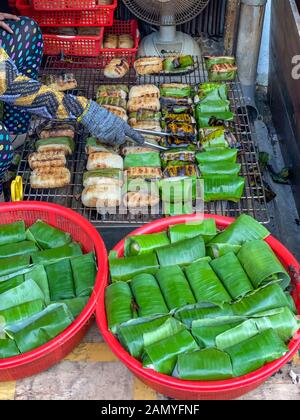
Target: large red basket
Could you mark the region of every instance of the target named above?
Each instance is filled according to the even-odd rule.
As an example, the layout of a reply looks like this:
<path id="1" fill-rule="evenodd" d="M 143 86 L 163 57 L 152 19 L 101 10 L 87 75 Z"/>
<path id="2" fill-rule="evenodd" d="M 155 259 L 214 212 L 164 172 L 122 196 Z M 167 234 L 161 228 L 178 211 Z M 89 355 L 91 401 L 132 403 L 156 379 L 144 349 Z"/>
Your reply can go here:
<path id="1" fill-rule="evenodd" d="M 115 0 L 113 0 L 111 5 L 99 6 L 98 0 L 41 0 L 32 0 L 32 3 L 35 10 L 44 11 L 63 11 L 67 9 L 70 10 L 93 10 L 104 7 L 108 9 L 114 7 Z"/>
<path id="2" fill-rule="evenodd" d="M 158 392 L 173 398 L 184 400 L 227 400 L 237 398 L 253 390 L 262 384 L 271 376 L 283 367 L 286 363 L 290 361 L 300 348 L 300 330 L 294 337 L 289 346 L 290 352 L 282 358 L 246 376 L 230 380 L 214 382 L 183 381 L 172 377 L 160 374 L 152 370 L 143 368 L 141 363 L 129 355 L 114 336 L 108 329 L 105 308 L 105 289 L 108 284 L 108 279 L 101 286 L 101 297 L 97 306 L 96 315 L 99 328 L 105 340 L 116 355 L 141 381 Z M 299 280 L 300 266 L 291 253 L 279 242 L 274 237 L 269 236 L 266 240 L 283 264 L 289 271 L 293 279 L 293 297 L 297 307 L 298 313 L 300 313 L 300 285 Z M 195 221 L 204 217 L 200 215 L 182 216 L 162 219 L 149 224 L 131 233 L 131 235 L 148 234 L 162 231 L 167 229 L 169 225 Z M 232 223 L 234 219 L 216 216 L 205 216 L 205 218 L 215 218 L 218 228 L 223 229 Z M 121 256 L 123 256 L 125 239 L 113 248 Z"/>
<path id="3" fill-rule="evenodd" d="M 0 381 L 9 381 L 19 379 L 36 374 L 47 369 L 62 359 L 71 351 L 76 347 L 86 333 L 90 325 L 90 321 L 99 299 L 103 284 L 107 282 L 108 273 L 107 254 L 105 246 L 100 236 L 97 231 L 86 219 L 74 212 L 63 207 L 46 203 L 24 202 L 9 204 L 0 204 L 0 224 L 10 223 L 21 220 L 24 220 L 27 226 L 40 219 L 60 229 L 70 233 L 72 236 L 73 240 L 81 243 L 85 252 L 90 252 L 94 251 L 97 259 L 98 267 L 98 273 L 94 289 L 91 297 L 85 309 L 69 328 L 53 340 L 37 349 L 17 357 L 0 360 Z"/>
<path id="4" fill-rule="evenodd" d="M 30 5 L 28 0 L 17 0 L 16 6 L 20 15 L 26 16 L 35 19 L 40 26 L 99 26 L 104 27 L 113 25 L 114 15 L 117 5 L 117 0 L 115 0 L 112 6 L 100 6 L 95 9 L 87 10 L 82 7 L 80 10 L 70 10 L 66 9 L 61 11 L 42 11 L 36 10 Z M 47 0 L 49 4 L 52 2 Z"/>
<path id="5" fill-rule="evenodd" d="M 105 28 L 103 38 L 110 34 L 119 35 L 128 34 L 132 36 L 134 40 L 134 47 L 131 49 L 100 49 L 100 55 L 106 59 L 103 60 L 103 64 L 106 65 L 111 59 L 116 58 L 126 58 L 130 64 L 133 64 L 136 58 L 137 53 L 140 41 L 140 33 L 138 27 L 138 21 L 134 20 L 125 21 L 115 20 L 113 26 Z"/>
<path id="6" fill-rule="evenodd" d="M 99 56 L 103 41 L 103 33 L 104 29 L 100 27 L 98 36 L 71 36 L 51 35 L 43 32 L 44 50 L 44 55 L 57 55 L 63 52 L 65 54 L 69 56 L 76 56 L 95 57 Z"/>

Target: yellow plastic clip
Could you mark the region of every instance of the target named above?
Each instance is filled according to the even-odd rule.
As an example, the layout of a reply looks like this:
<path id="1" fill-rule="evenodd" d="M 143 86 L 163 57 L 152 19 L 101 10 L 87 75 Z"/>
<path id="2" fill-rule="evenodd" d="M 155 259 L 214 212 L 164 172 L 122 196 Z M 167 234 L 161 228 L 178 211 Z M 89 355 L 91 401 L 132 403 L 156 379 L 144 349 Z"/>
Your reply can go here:
<path id="1" fill-rule="evenodd" d="M 22 201 L 23 199 L 23 185 L 22 178 L 21 176 L 17 176 L 13 182 L 12 180 L 11 187 L 11 199 L 13 202 Z"/>

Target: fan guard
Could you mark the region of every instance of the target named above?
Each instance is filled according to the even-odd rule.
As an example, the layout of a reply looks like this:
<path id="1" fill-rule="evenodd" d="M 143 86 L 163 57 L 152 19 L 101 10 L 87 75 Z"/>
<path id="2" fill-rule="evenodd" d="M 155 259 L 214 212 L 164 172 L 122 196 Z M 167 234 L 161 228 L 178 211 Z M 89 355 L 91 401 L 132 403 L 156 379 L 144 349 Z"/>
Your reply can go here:
<path id="1" fill-rule="evenodd" d="M 203 11 L 209 2 L 209 0 L 122 0 L 130 10 L 135 15 L 142 20 L 150 24 L 161 26 L 161 25 L 168 26 L 183 24 L 191 20 Z"/>

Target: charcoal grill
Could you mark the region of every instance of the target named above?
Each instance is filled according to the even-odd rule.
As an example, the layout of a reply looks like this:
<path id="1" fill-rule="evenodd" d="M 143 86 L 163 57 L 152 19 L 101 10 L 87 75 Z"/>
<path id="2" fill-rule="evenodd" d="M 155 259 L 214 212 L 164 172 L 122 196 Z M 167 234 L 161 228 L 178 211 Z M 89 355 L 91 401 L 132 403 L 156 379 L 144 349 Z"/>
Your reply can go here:
<path id="1" fill-rule="evenodd" d="M 72 174 L 71 184 L 66 188 L 54 190 L 35 190 L 31 188 L 29 180 L 31 172 L 28 163 L 28 155 L 34 151 L 34 138 L 29 133 L 22 150 L 18 174 L 23 177 L 24 187 L 24 200 L 43 201 L 55 203 L 71 208 L 85 217 L 97 227 L 136 227 L 162 217 L 162 211 L 160 207 L 155 214 L 144 215 L 140 214 L 120 214 L 108 215 L 98 214 L 95 210 L 85 208 L 80 201 L 80 196 L 83 189 L 82 185 L 87 159 L 85 152 L 85 142 L 88 134 L 79 124 L 76 131 L 76 150 L 72 157 L 68 158 L 68 166 Z M 243 197 L 239 203 L 219 202 L 205 203 L 205 213 L 232 217 L 236 217 L 243 213 L 250 215 L 265 224 L 270 221 L 258 158 L 257 150 L 247 110 L 239 81 L 228 83 L 230 100 L 232 109 L 235 114 L 235 134 L 241 146 L 239 160 L 242 165 L 242 175 L 246 180 L 246 186 Z M 106 58 L 80 58 L 74 57 L 62 61 L 59 57 L 48 57 L 41 74 L 42 81 L 50 74 L 56 74 L 66 71 L 72 72 L 78 81 L 78 89 L 72 93 L 79 95 L 83 95 L 91 99 L 95 98 L 97 87 L 102 84 L 110 84 L 109 80 L 104 77 L 103 69 L 106 64 Z M 208 80 L 204 62 L 199 59 L 195 59 L 196 65 L 193 72 L 177 75 L 159 75 L 142 77 L 137 76 L 133 68 L 119 83 L 131 86 L 138 84 L 152 83 L 158 85 L 162 83 L 178 82 L 190 84 L 195 86 Z M 32 123 L 33 129 L 39 124 L 39 120 L 34 119 Z"/>

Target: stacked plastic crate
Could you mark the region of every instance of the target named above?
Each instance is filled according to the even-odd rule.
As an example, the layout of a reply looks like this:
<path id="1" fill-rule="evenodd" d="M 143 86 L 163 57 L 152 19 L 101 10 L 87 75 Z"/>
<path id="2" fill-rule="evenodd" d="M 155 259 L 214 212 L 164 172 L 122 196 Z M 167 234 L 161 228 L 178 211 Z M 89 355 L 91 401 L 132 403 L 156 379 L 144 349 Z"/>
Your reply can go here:
<path id="1" fill-rule="evenodd" d="M 136 56 L 139 40 L 139 34 L 137 22 L 134 20 L 126 22 L 120 21 L 114 21 L 114 14 L 118 4 L 118 0 L 17 0 L 16 6 L 20 15 L 31 17 L 37 21 L 42 28 L 44 40 L 44 51 L 45 55 L 58 55 L 63 53 L 66 56 L 77 56 L 96 57 L 102 55 L 112 58 L 116 56 L 129 58 Z M 119 49 L 107 50 L 103 49 L 103 40 L 107 33 L 120 34 L 128 34 L 132 35 L 135 41 L 134 48 L 126 50 L 117 50 Z"/>

